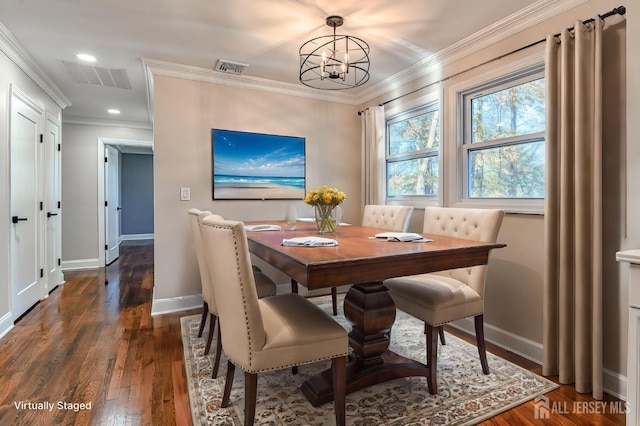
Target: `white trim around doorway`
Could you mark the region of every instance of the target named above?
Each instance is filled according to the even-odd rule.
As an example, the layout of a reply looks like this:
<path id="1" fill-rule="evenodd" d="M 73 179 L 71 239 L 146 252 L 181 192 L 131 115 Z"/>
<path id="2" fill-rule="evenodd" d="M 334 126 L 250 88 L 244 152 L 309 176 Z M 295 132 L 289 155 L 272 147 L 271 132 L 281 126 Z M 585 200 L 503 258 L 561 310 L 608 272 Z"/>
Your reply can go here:
<path id="1" fill-rule="evenodd" d="M 104 153 L 105 145 L 123 146 L 132 147 L 147 147 L 153 149 L 153 141 L 131 140 L 107 138 L 98 138 L 97 154 L 98 186 L 97 190 L 98 216 L 98 261 L 99 267 L 105 266 L 105 252 L 104 248 L 105 244 L 104 204 L 105 200 L 104 185 Z"/>

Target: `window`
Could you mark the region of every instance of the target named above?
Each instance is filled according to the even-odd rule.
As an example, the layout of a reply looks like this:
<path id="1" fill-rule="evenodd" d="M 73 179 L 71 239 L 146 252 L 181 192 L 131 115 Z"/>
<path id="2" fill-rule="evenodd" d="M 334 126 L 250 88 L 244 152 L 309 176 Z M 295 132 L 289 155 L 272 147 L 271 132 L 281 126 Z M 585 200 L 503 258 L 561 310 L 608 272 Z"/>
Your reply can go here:
<path id="1" fill-rule="evenodd" d="M 464 197 L 468 199 L 543 199 L 545 190 L 544 173 L 545 143 L 544 139 L 545 125 L 545 83 L 542 69 L 538 67 L 515 76 L 475 88 L 462 94 L 463 106 L 464 132 L 462 149 Z"/>
<path id="2" fill-rule="evenodd" d="M 386 124 L 387 150 L 386 163 L 387 199 L 394 199 L 418 197 L 437 197 L 439 192 L 439 179 L 440 113 L 437 101 L 420 108 L 399 114 L 388 119 Z"/>

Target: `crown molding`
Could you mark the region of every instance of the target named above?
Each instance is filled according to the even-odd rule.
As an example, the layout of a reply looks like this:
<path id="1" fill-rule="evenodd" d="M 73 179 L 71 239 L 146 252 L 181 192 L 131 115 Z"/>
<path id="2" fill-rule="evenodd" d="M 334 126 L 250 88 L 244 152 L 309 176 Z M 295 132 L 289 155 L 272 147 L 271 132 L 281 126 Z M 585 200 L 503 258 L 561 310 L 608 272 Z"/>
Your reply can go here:
<path id="1" fill-rule="evenodd" d="M 0 21 L 0 50 L 26 74 L 30 78 L 62 109 L 71 106 L 71 102 L 32 57 L 27 51 L 15 38 L 4 25 Z"/>
<path id="2" fill-rule="evenodd" d="M 153 130 L 153 126 L 149 123 L 143 122 L 132 122 L 112 120 L 105 120 L 66 115 L 63 114 L 62 124 L 84 125 L 108 127 L 121 127 L 136 129 Z"/>
<path id="3" fill-rule="evenodd" d="M 412 66 L 370 87 L 360 94 L 360 105 L 367 102 L 415 80 L 441 71 L 443 67 L 486 48 L 500 41 L 512 36 L 566 11 L 574 8 L 591 0 L 541 0 L 523 9 L 448 47 L 418 62 Z"/>
<path id="4" fill-rule="evenodd" d="M 145 81 L 145 91 L 147 107 L 148 120 L 153 128 L 154 122 L 154 85 L 153 74 L 150 67 L 145 64 L 145 60 L 141 59 L 141 64 Z"/>
<path id="5" fill-rule="evenodd" d="M 248 89 L 265 91 L 273 93 L 353 105 L 360 104 L 360 98 L 356 95 L 339 91 L 320 91 L 294 84 L 250 76 L 241 76 L 230 74 L 224 74 L 213 70 L 151 59 L 142 58 L 142 62 L 152 75 L 166 76 Z M 153 93 L 152 80 L 147 73 L 147 92 Z M 150 98 L 148 95 L 148 103 Z"/>

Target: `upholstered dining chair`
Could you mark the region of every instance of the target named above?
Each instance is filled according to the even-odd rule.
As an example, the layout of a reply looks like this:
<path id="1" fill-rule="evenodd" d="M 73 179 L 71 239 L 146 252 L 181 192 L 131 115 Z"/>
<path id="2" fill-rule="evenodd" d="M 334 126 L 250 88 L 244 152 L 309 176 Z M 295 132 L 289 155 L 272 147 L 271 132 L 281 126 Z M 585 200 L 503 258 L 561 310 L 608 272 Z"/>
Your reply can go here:
<path id="1" fill-rule="evenodd" d="M 388 279 L 383 282 L 389 290 L 397 308 L 423 321 L 425 325 L 427 360 L 431 373 L 428 379 L 428 386 L 431 394 L 437 394 L 437 381 L 436 377 L 437 361 L 438 333 L 434 332 L 444 324 L 460 319 L 473 316 L 475 324 L 476 340 L 483 373 L 489 375 L 489 368 L 487 363 L 483 327 L 484 295 L 487 264 L 473 267 Z M 488 242 L 495 242 L 505 213 L 501 210 L 430 207 L 425 209 L 423 233 Z"/>
<path id="2" fill-rule="evenodd" d="M 197 337 L 201 337 L 207 320 L 207 316 L 210 316 L 210 326 L 204 353 L 205 355 L 209 354 L 217 318 L 217 309 L 204 253 L 204 247 L 200 229 L 202 221 L 205 217 L 212 215 L 211 211 L 203 211 L 193 208 L 188 211 L 195 250 L 200 274 L 203 300 L 203 312 Z M 271 296 L 276 294 L 276 285 L 272 280 L 257 267 L 253 266 L 253 270 L 255 277 L 255 281 L 258 297 L 264 297 Z M 216 352 L 214 358 L 214 365 L 212 373 L 213 378 L 217 377 L 221 352 L 220 326 L 218 332 Z M 214 215 L 218 219 L 222 220 L 222 216 Z"/>
<path id="3" fill-rule="evenodd" d="M 365 205 L 362 222 L 362 226 L 374 227 L 391 231 L 406 232 L 409 225 L 410 217 L 415 207 L 410 206 L 390 205 Z M 337 315 L 337 288 L 332 286 L 331 292 L 333 315 Z"/>
<path id="4" fill-rule="evenodd" d="M 205 255 L 218 308 L 219 324 L 222 329 L 222 346 L 228 360 L 228 368 L 221 407 L 228 407 L 236 365 L 245 372 L 245 425 L 252 425 L 254 421 L 257 390 L 257 373 L 311 363 L 326 359 L 332 359 L 332 369 L 336 424 L 345 425 L 346 361 L 348 350 L 348 339 L 346 330 L 312 303 L 299 295 L 290 293 L 258 299 L 254 283 L 245 229 L 242 222 L 220 220 L 213 216 L 204 218 L 201 228 L 205 249 Z"/>

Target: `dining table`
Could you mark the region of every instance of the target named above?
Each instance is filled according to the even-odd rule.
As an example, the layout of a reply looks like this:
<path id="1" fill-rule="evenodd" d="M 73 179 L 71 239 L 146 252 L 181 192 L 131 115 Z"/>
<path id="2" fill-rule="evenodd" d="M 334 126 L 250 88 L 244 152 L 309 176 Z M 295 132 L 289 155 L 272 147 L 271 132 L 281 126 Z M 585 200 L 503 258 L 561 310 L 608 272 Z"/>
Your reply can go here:
<path id="1" fill-rule="evenodd" d="M 350 323 L 349 344 L 352 350 L 349 356 L 346 373 L 347 394 L 375 384 L 409 376 L 429 376 L 431 366 L 417 360 L 410 359 L 389 350 L 390 334 L 396 315 L 396 307 L 383 281 L 391 278 L 487 264 L 491 250 L 504 247 L 505 244 L 476 241 L 437 235 L 422 234 L 427 242 L 398 242 L 374 236 L 388 230 L 352 225 L 337 226 L 334 234 L 318 234 L 316 223 L 299 221 L 294 226 L 284 221 L 258 222 L 247 222 L 246 226 L 269 223 L 281 230 L 257 231 L 247 231 L 248 246 L 251 253 L 279 270 L 309 290 L 324 289 L 346 285 L 350 286 L 344 299 L 343 310 L 346 320 Z M 331 368 L 311 377 L 302 384 L 301 390 L 314 407 L 333 400 Z M 284 246 L 282 240 L 301 237 L 322 237 L 337 241 L 337 246 Z"/>

